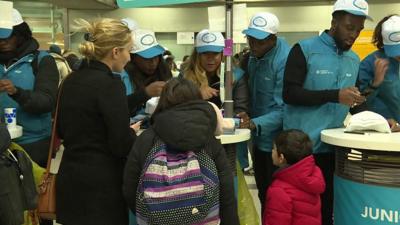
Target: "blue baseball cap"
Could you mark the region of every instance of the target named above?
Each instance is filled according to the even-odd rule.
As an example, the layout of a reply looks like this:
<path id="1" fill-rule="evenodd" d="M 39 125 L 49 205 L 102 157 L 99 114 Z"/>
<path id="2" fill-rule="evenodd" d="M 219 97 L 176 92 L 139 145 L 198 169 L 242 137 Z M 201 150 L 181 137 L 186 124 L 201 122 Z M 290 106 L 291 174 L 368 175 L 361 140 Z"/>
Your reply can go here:
<path id="1" fill-rule="evenodd" d="M 161 46 L 158 43 L 155 36 L 154 32 L 149 30 L 139 29 L 137 29 L 133 31 L 134 35 L 133 34 L 134 40 L 134 45 L 132 50 L 131 53 L 136 54 L 144 58 L 152 58 L 156 56 L 161 55 L 165 52 L 165 49 Z"/>
<path id="2" fill-rule="evenodd" d="M 0 39 L 6 39 L 10 37 L 12 33 L 12 29 L 1 27 L 0 28 Z"/>
<path id="3" fill-rule="evenodd" d="M 279 21 L 277 17 L 274 14 L 266 12 L 261 12 L 256 14 L 251 18 L 250 23 L 248 28 L 242 31 L 242 33 L 248 36 L 250 36 L 259 40 L 266 39 L 269 35 L 277 33 L 279 28 Z"/>
<path id="4" fill-rule="evenodd" d="M 344 11 L 357 16 L 361 16 L 365 17 L 370 20 L 372 20 L 372 18 L 368 15 L 369 11 L 369 9 L 367 1 L 363 0 L 337 0 L 334 5 L 333 12 L 340 11 Z"/>
<path id="5" fill-rule="evenodd" d="M 207 29 L 204 29 L 197 34 L 196 39 L 196 43 L 195 47 L 197 52 L 199 53 L 210 52 L 222 52 L 225 46 L 225 40 L 221 32 L 211 32 Z"/>
<path id="6" fill-rule="evenodd" d="M 1 17 L 0 22 L 0 39 L 5 39 L 10 37 L 12 33 L 13 27 L 13 4 L 12 2 L 4 1 L 0 1 L 0 13 Z"/>
<path id="7" fill-rule="evenodd" d="M 390 57 L 396 57 L 400 56 L 400 16 L 395 15 L 393 16 L 392 16 L 386 21 L 382 24 L 382 33 L 384 48 L 385 54 Z"/>

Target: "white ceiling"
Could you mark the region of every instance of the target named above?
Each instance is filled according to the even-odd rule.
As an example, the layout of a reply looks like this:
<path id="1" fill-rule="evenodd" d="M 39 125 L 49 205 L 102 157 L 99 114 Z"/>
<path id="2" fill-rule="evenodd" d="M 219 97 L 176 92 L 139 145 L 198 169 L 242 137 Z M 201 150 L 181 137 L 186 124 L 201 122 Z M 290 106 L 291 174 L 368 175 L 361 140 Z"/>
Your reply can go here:
<path id="1" fill-rule="evenodd" d="M 34 0 L 36 1 L 30 0 L 32 1 L 26 0 L 12 0 L 16 6 L 31 6 L 35 7 L 35 5 L 46 4 L 49 6 L 54 5 L 60 8 L 81 9 L 112 9 L 117 7 L 114 0 Z"/>
<path id="2" fill-rule="evenodd" d="M 117 8 L 116 4 L 116 0 L 34 0 L 29 1 L 25 0 L 13 0 L 14 3 L 14 7 L 20 11 L 24 18 L 31 26 L 36 28 L 35 32 L 51 32 L 53 25 L 61 29 L 63 9 L 82 9 L 105 10 L 113 10 Z M 333 4 L 334 0 L 234 0 L 235 3 L 247 3 L 248 6 L 255 7 L 291 6 L 296 5 L 302 6 L 307 5 L 326 5 Z M 204 7 L 225 4 L 225 0 L 216 0 L 212 2 L 192 4 L 176 5 L 173 7 Z M 400 0 L 368 0 L 369 3 L 398 3 Z M 51 16 L 54 12 L 54 22 L 51 24 Z"/>
<path id="3" fill-rule="evenodd" d="M 119 7 L 116 4 L 116 0 L 38 0 L 34 1 L 20 0 L 13 0 L 14 4 L 18 7 L 19 6 L 26 6 L 30 8 L 38 8 L 34 6 L 46 4 L 49 8 L 53 4 L 59 8 L 80 9 L 115 9 Z M 285 5 L 302 4 L 333 4 L 336 0 L 234 0 L 235 3 L 246 3 L 250 6 Z M 174 6 L 177 7 L 191 7 L 202 6 L 221 5 L 225 3 L 225 0 L 214 0 L 213 2 L 199 3 L 187 4 Z M 368 0 L 369 3 L 395 3 L 400 1 L 400 0 Z"/>

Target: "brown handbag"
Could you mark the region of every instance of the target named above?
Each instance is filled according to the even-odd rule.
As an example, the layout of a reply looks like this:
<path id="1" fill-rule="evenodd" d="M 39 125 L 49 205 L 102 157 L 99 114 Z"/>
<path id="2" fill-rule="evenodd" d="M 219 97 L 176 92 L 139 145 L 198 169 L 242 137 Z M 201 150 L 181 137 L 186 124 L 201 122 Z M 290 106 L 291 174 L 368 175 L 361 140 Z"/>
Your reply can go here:
<path id="1" fill-rule="evenodd" d="M 39 217 L 43 219 L 54 220 L 56 219 L 56 188 L 55 184 L 56 180 L 56 174 L 52 174 L 46 171 L 39 186 L 39 199 L 37 211 Z"/>
<path id="2" fill-rule="evenodd" d="M 50 171 L 51 163 L 53 154 L 56 153 L 58 147 L 59 139 L 56 129 L 58 113 L 60 97 L 61 95 L 61 90 L 63 82 L 61 82 L 59 89 L 59 93 L 58 93 L 56 106 L 54 120 L 53 120 L 51 137 L 49 150 L 46 170 L 39 185 L 39 198 L 37 212 L 39 217 L 43 219 L 54 220 L 56 219 L 56 174 L 52 174 Z"/>

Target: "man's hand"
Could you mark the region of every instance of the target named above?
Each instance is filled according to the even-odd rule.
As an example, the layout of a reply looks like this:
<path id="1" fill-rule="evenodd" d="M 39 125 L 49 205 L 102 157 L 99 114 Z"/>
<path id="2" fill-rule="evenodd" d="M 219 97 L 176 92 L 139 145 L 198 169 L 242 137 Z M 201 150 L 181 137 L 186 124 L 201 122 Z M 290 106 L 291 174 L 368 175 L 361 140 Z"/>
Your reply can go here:
<path id="1" fill-rule="evenodd" d="M 236 116 L 240 118 L 240 128 L 246 128 L 248 129 L 250 125 L 250 119 L 247 113 L 245 112 L 241 112 L 236 115 Z"/>
<path id="2" fill-rule="evenodd" d="M 161 92 L 166 83 L 167 82 L 161 81 L 156 81 L 152 83 L 145 87 L 145 91 L 148 96 L 153 97 L 157 97 L 161 95 Z"/>
<path id="3" fill-rule="evenodd" d="M 240 122 L 240 128 L 248 129 L 252 130 L 256 128 L 256 126 L 255 125 L 246 112 L 241 112 L 236 115 L 236 116 L 240 118 L 241 119 Z"/>
<path id="4" fill-rule="evenodd" d="M 136 134 L 140 129 L 140 127 L 142 123 L 142 121 L 139 121 L 135 123 L 131 125 L 130 124 L 130 128 L 134 130 Z"/>
<path id="5" fill-rule="evenodd" d="M 396 120 L 392 119 L 387 119 L 388 122 L 392 132 L 399 132 L 400 130 L 400 125 Z"/>
<path id="6" fill-rule="evenodd" d="M 362 104 L 366 99 L 364 96 L 362 96 L 357 87 L 347 87 L 349 88 L 340 89 L 339 92 L 339 103 L 352 107 Z"/>
<path id="7" fill-rule="evenodd" d="M 10 95 L 14 95 L 17 91 L 17 89 L 14 85 L 11 80 L 5 79 L 1 80 L 0 81 L 0 92 L 6 92 Z"/>

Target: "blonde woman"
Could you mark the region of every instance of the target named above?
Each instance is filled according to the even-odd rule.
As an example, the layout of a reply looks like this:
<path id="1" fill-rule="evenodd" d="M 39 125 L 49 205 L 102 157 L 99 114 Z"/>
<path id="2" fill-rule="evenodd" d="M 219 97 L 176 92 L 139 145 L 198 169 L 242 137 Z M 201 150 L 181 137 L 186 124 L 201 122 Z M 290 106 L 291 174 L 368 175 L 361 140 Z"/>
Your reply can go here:
<path id="1" fill-rule="evenodd" d="M 219 71 L 222 59 L 222 53 L 224 46 L 224 38 L 220 32 L 211 32 L 205 28 L 204 30 L 200 31 L 196 37 L 196 45 L 191 55 L 183 73 L 184 78 L 190 80 L 200 87 L 201 93 L 204 99 L 208 100 L 214 103 L 218 106 L 221 107 L 221 102 L 219 98 Z"/>
<path id="2" fill-rule="evenodd" d="M 122 177 L 124 161 L 133 144 L 135 136 L 134 132 L 129 126 L 128 107 L 125 94 L 125 88 L 119 77 L 113 74 L 122 71 L 125 65 L 130 59 L 130 51 L 133 45 L 130 29 L 119 20 L 104 18 L 90 23 L 84 20 L 77 21 L 80 30 L 85 32 L 85 40 L 79 47 L 80 52 L 85 58 L 79 70 L 69 75 L 62 86 L 57 130 L 64 141 L 65 149 L 57 179 L 57 222 L 66 225 L 128 225 L 128 210 L 122 195 Z"/>
<path id="3" fill-rule="evenodd" d="M 207 100 L 214 103 L 220 108 L 223 106 L 219 96 L 220 78 L 219 76 L 221 64 L 223 57 L 222 53 L 225 45 L 222 33 L 218 32 L 211 32 L 205 28 L 197 34 L 195 47 L 190 57 L 184 66 L 183 75 L 184 78 L 190 80 L 200 87 L 201 92 L 203 99 Z M 246 112 L 248 108 L 248 90 L 247 83 L 242 75 L 243 75 L 243 71 L 235 70 L 234 73 L 235 80 L 233 88 L 234 108 L 235 113 Z"/>

